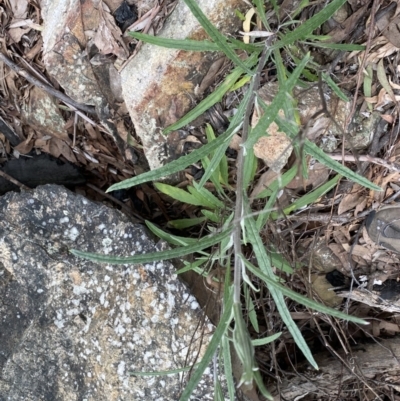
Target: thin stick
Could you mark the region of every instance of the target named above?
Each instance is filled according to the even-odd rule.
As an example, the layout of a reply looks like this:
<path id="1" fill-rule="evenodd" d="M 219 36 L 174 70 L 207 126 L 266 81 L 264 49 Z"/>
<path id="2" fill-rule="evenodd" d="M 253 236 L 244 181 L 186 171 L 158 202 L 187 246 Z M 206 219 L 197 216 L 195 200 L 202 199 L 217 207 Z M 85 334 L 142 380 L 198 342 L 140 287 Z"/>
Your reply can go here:
<path id="1" fill-rule="evenodd" d="M 89 183 L 86 183 L 86 187 L 87 186 L 93 190 L 100 194 L 104 197 L 115 203 L 121 207 L 127 213 L 132 217 L 133 216 L 137 219 L 139 220 L 135 222 L 143 223 L 145 219 L 144 219 L 139 215 L 132 210 L 125 204 L 117 199 L 111 195 L 103 191 L 99 188 Z"/>
<path id="2" fill-rule="evenodd" d="M 7 180 L 20 187 L 21 189 L 26 190 L 30 190 L 32 189 L 28 187 L 22 183 L 6 173 L 4 171 L 0 170 L 0 176 L 1 176 Z"/>
<path id="3" fill-rule="evenodd" d="M 392 163 L 380 158 L 373 157 L 369 155 L 362 155 L 357 157 L 357 161 L 356 158 L 352 155 L 332 154 L 328 154 L 333 160 L 353 162 L 361 161 L 364 162 L 368 162 L 382 166 L 386 168 L 391 171 L 398 172 L 400 172 L 400 164 L 394 163 Z"/>
<path id="4" fill-rule="evenodd" d="M 91 114 L 96 114 L 94 106 L 90 106 L 83 104 L 77 102 L 72 99 L 66 95 L 58 91 L 49 85 L 40 81 L 25 70 L 20 67 L 8 58 L 7 56 L 0 52 L 0 61 L 3 61 L 5 64 L 19 75 L 25 78 L 27 81 L 45 91 L 68 105 L 71 105 L 77 109 L 85 112 Z"/>

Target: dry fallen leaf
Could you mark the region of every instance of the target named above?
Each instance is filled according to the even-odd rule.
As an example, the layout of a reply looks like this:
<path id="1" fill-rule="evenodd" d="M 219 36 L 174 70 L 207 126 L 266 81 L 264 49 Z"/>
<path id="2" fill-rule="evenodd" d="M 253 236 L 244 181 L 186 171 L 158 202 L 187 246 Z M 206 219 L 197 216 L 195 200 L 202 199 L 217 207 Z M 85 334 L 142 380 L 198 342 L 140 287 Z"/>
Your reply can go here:
<path id="1" fill-rule="evenodd" d="M 353 186 L 351 192 L 345 195 L 341 201 L 338 207 L 338 215 L 340 215 L 354 208 L 355 207 L 366 198 L 366 195 L 363 190 L 363 187 L 358 184 L 353 184 Z"/>
<path id="2" fill-rule="evenodd" d="M 99 8 L 100 13 L 99 16 L 100 19 L 98 27 L 93 39 L 95 44 L 99 50 L 100 54 L 115 54 L 119 59 L 125 60 L 129 57 L 125 49 L 121 46 L 122 40 L 122 33 L 120 29 L 116 24 L 114 18 L 107 12 Z"/>
<path id="3" fill-rule="evenodd" d="M 321 185 L 327 181 L 329 177 L 330 169 L 326 167 L 326 166 L 318 162 L 311 165 L 308 170 L 308 178 L 306 179 L 300 176 L 296 176 L 285 188 L 297 190 L 302 190 L 306 188 L 311 185 L 313 189 Z"/>

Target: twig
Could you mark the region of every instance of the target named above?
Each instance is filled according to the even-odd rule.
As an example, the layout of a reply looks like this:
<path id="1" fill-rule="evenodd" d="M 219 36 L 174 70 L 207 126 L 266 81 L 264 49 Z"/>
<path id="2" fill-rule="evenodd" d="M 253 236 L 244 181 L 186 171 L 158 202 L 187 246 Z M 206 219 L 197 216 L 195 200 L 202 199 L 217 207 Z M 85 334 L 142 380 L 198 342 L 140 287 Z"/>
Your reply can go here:
<path id="1" fill-rule="evenodd" d="M 71 105 L 77 109 L 83 111 L 87 113 L 96 115 L 96 112 L 94 106 L 90 106 L 83 104 L 79 103 L 47 84 L 42 82 L 20 67 L 8 58 L 7 56 L 0 52 L 0 61 L 2 61 L 10 68 L 29 82 L 34 85 L 45 91 L 51 95 L 62 101 L 68 105 Z"/>
<path id="2" fill-rule="evenodd" d="M 144 219 L 139 215 L 132 210 L 125 204 L 117 199 L 111 195 L 103 191 L 99 188 L 94 185 L 87 183 L 86 186 L 87 186 L 101 195 L 106 198 L 120 206 L 126 213 L 132 217 L 133 216 L 137 219 L 136 223 L 143 223 Z"/>
<path id="3" fill-rule="evenodd" d="M 0 176 L 1 176 L 7 180 L 20 187 L 21 189 L 26 190 L 31 190 L 31 188 L 30 188 L 14 178 L 8 174 L 1 170 L 0 171 Z"/>
<path id="4" fill-rule="evenodd" d="M 368 162 L 382 166 L 386 168 L 391 171 L 398 172 L 400 172 L 400 164 L 394 163 L 392 163 L 380 158 L 369 156 L 371 155 L 362 155 L 357 157 L 357 161 L 355 156 L 353 155 L 349 155 L 347 154 L 343 156 L 342 154 L 327 154 L 334 160 L 352 162 L 360 161 L 364 162 Z"/>

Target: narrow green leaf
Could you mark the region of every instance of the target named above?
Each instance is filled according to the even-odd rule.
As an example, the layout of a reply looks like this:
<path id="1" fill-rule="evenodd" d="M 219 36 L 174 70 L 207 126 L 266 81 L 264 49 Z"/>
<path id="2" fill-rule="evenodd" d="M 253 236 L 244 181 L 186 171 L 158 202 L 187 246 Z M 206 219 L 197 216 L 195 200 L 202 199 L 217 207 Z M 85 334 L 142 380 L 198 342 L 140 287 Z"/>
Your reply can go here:
<path id="1" fill-rule="evenodd" d="M 221 343 L 222 338 L 226 331 L 229 326 L 233 316 L 232 314 L 233 300 L 233 291 L 230 291 L 229 297 L 225 299 L 224 307 L 224 312 L 208 346 L 206 351 L 202 359 L 194 373 L 192 375 L 181 396 L 179 401 L 188 401 L 190 398 L 194 390 L 200 381 L 205 370 L 209 365 L 214 355 Z"/>
<path id="2" fill-rule="evenodd" d="M 266 17 L 265 6 L 265 2 L 261 0 L 253 0 L 253 3 L 256 5 L 257 13 L 263 24 L 265 28 L 269 31 L 271 31 L 270 26 L 268 22 Z"/>
<path id="3" fill-rule="evenodd" d="M 336 94 L 339 98 L 346 102 L 349 102 L 350 100 L 348 98 L 333 80 L 330 76 L 325 73 L 322 73 L 322 77 L 323 79 L 331 88 Z"/>
<path id="4" fill-rule="evenodd" d="M 308 346 L 299 329 L 293 320 L 287 307 L 282 293 L 279 289 L 271 285 L 267 285 L 274 300 L 280 315 L 284 323 L 287 327 L 297 345 L 310 364 L 316 369 L 319 369 Z M 277 279 L 273 272 L 269 257 L 266 252 L 265 246 L 260 236 L 254 220 L 251 216 L 245 220 L 246 232 L 251 243 L 259 265 L 264 275 L 274 281 Z"/>
<path id="5" fill-rule="evenodd" d="M 371 189 L 375 191 L 383 191 L 380 187 L 370 182 L 369 180 L 353 171 L 347 167 L 341 164 L 334 160 L 328 155 L 324 152 L 315 144 L 307 139 L 305 139 L 304 146 L 305 151 L 314 158 L 320 162 L 338 173 L 343 176 L 367 188 Z M 298 129 L 290 124 L 286 121 L 278 116 L 277 115 L 276 121 L 280 129 L 293 139 L 297 137 L 298 133 Z"/>
<path id="6" fill-rule="evenodd" d="M 280 253 L 273 251 L 269 250 L 268 254 L 271 258 L 271 264 L 276 268 L 288 274 L 292 274 L 294 271 L 293 269 L 284 257 Z"/>
<path id="7" fill-rule="evenodd" d="M 183 50 L 188 51 L 219 51 L 218 45 L 214 43 L 207 40 L 201 41 L 186 39 L 182 40 L 176 39 L 171 39 L 158 36 L 155 36 L 137 32 L 129 32 L 129 35 L 137 39 L 150 44 L 166 48 L 170 48 Z"/>
<path id="8" fill-rule="evenodd" d="M 265 189 L 256 196 L 255 199 L 258 199 L 266 197 L 271 195 L 272 192 L 285 187 L 286 186 L 294 179 L 297 173 L 297 165 L 294 165 L 286 172 L 275 180 Z"/>
<path id="9" fill-rule="evenodd" d="M 257 124 L 251 132 L 250 136 L 246 142 L 245 146 L 248 151 L 252 151 L 254 145 L 260 137 L 266 135 L 266 131 L 271 123 L 275 120 L 279 112 L 279 110 L 284 108 L 284 104 L 287 98 L 290 94 L 295 86 L 300 75 L 306 65 L 310 61 L 310 56 L 306 55 L 301 62 L 295 69 L 292 74 L 287 80 L 281 87 L 278 93 L 274 98 L 272 102 L 264 113 L 259 120 Z"/>
<path id="10" fill-rule="evenodd" d="M 245 76 L 239 80 L 230 88 L 229 92 L 233 92 L 239 89 L 249 82 L 252 78 L 249 76 L 247 75 Z"/>
<path id="11" fill-rule="evenodd" d="M 233 61 L 234 64 L 242 68 L 247 74 L 251 75 L 255 74 L 251 70 L 236 54 L 230 47 L 227 42 L 225 36 L 220 33 L 209 20 L 199 7 L 195 0 L 184 0 L 186 4 L 189 8 L 195 17 L 199 22 L 206 32 L 219 48 L 229 59 Z"/>
<path id="12" fill-rule="evenodd" d="M 244 159 L 244 166 L 243 187 L 245 191 L 247 190 L 249 185 L 253 182 L 254 182 L 255 175 L 257 171 L 258 164 L 258 160 L 254 154 L 254 150 L 248 151 Z M 249 130 L 249 134 L 251 137 L 251 130 Z"/>
<path id="13" fill-rule="evenodd" d="M 242 375 L 238 384 L 239 388 L 242 384 L 249 385 L 253 384 L 254 372 L 258 369 L 255 358 L 255 353 L 247 327 L 242 315 L 241 304 L 237 302 L 233 302 L 233 307 L 235 326 L 233 332 L 233 344 L 237 355 L 242 365 Z"/>
<path id="14" fill-rule="evenodd" d="M 162 230 L 155 225 L 149 221 L 146 220 L 145 223 L 148 228 L 157 236 L 170 244 L 180 246 L 193 245 L 197 243 L 198 239 L 184 237 L 173 235 Z"/>
<path id="15" fill-rule="evenodd" d="M 106 192 L 128 188 L 150 181 L 156 181 L 162 178 L 178 172 L 184 169 L 188 166 L 199 161 L 201 159 L 220 147 L 233 135 L 233 130 L 228 130 L 214 141 L 203 146 L 187 155 L 181 157 L 177 160 L 175 160 L 162 167 L 156 169 L 142 174 L 136 177 L 131 178 L 115 184 L 110 187 Z"/>
<path id="16" fill-rule="evenodd" d="M 294 211 L 298 210 L 315 202 L 319 198 L 333 188 L 338 182 L 342 177 L 341 175 L 337 175 L 329 181 L 298 199 L 290 205 L 283 210 L 283 212 L 285 215 L 289 214 Z M 273 212 L 271 214 L 271 218 L 275 219 L 279 217 L 281 213 Z"/>
<path id="17" fill-rule="evenodd" d="M 215 209 L 223 209 L 225 208 L 225 204 L 215 196 L 215 195 L 205 188 L 200 186 L 199 184 L 194 181 L 193 184 L 194 189 L 204 198 L 206 198 L 208 202 L 212 205 L 210 208 Z"/>
<path id="18" fill-rule="evenodd" d="M 216 207 L 214 203 L 201 193 L 195 188 L 192 186 L 188 186 L 188 188 L 187 188 L 191 195 L 201 204 L 200 206 L 211 209 L 215 209 Z"/>
<path id="19" fill-rule="evenodd" d="M 244 289 L 246 304 L 246 311 L 247 309 L 249 319 L 256 333 L 259 333 L 259 328 L 257 315 L 256 313 L 254 304 L 252 300 L 248 285 L 244 285 Z"/>
<path id="20" fill-rule="evenodd" d="M 221 183 L 227 185 L 229 184 L 228 179 L 228 161 L 226 155 L 223 155 L 220 162 L 215 171 L 218 173 L 218 179 L 220 183 L 216 183 L 219 185 L 213 184 L 219 187 Z M 215 134 L 211 125 L 207 123 L 206 126 L 205 131 L 207 136 L 208 142 L 215 140 L 216 138 Z M 208 163 L 207 168 L 209 164 L 210 163 Z"/>
<path id="21" fill-rule="evenodd" d="M 221 184 L 219 167 L 218 165 L 214 172 L 210 175 L 210 180 L 214 185 L 219 194 L 223 194 L 224 190 Z M 209 157 L 204 157 L 201 161 L 204 170 L 208 169 L 210 165 L 210 161 Z"/>
<path id="22" fill-rule="evenodd" d="M 222 352 L 224 371 L 225 377 L 227 381 L 227 385 L 229 397 L 230 401 L 235 401 L 236 397 L 235 396 L 236 392 L 235 389 L 235 385 L 233 379 L 232 365 L 230 349 L 230 343 L 227 335 L 223 336 L 221 344 L 222 348 Z"/>
<path id="23" fill-rule="evenodd" d="M 304 145 L 305 151 L 311 155 L 314 158 L 323 164 L 332 169 L 341 175 L 367 188 L 377 191 L 381 192 L 383 190 L 375 184 L 371 183 L 368 179 L 360 175 L 341 164 L 331 158 L 326 154 L 315 144 L 307 139 L 306 138 Z"/>
<path id="24" fill-rule="evenodd" d="M 370 63 L 365 69 L 364 74 L 363 86 L 364 94 L 365 97 L 371 97 L 372 95 L 373 72 L 373 67 Z M 369 111 L 373 112 L 373 106 L 371 103 L 367 102 L 368 107 Z"/>
<path id="25" fill-rule="evenodd" d="M 371 97 L 372 95 L 372 91 L 373 71 L 373 66 L 369 64 L 366 68 L 364 74 L 364 79 L 363 83 L 364 95 L 367 97 Z"/>
<path id="26" fill-rule="evenodd" d="M 304 42 L 310 46 L 311 46 L 330 49 L 336 50 L 347 51 L 363 51 L 366 49 L 366 45 L 348 44 L 327 43 L 319 42 Z"/>
<path id="27" fill-rule="evenodd" d="M 265 345 L 274 341 L 280 337 L 282 333 L 283 332 L 278 332 L 280 333 L 277 333 L 265 338 L 252 340 L 253 347 L 254 346 L 260 346 Z"/>
<path id="28" fill-rule="evenodd" d="M 225 400 L 220 382 L 217 375 L 214 375 L 214 401 L 225 401 Z"/>
<path id="29" fill-rule="evenodd" d="M 230 231 L 226 230 L 214 235 L 207 236 L 201 239 L 195 244 L 159 252 L 155 252 L 126 257 L 85 252 L 74 249 L 70 251 L 73 255 L 100 263 L 121 264 L 140 264 L 177 258 L 197 252 L 210 247 L 222 241 L 226 236 L 230 235 Z"/>
<path id="30" fill-rule="evenodd" d="M 273 287 L 286 296 L 287 296 L 298 303 L 310 308 L 331 316 L 348 321 L 351 321 L 358 324 L 368 325 L 369 323 L 364 320 L 360 318 L 355 317 L 339 311 L 338 310 L 324 305 L 311 299 L 296 292 L 280 284 L 275 280 L 272 279 L 262 272 L 249 262 L 245 260 L 246 267 L 254 274 L 261 279 L 265 281 L 269 288 Z"/>
<path id="31" fill-rule="evenodd" d="M 170 227 L 181 230 L 199 225 L 206 221 L 206 217 L 196 217 L 198 218 L 179 219 L 173 220 L 171 220 L 166 224 Z"/>
<path id="32" fill-rule="evenodd" d="M 191 263 L 184 261 L 182 262 L 186 265 L 184 267 L 176 271 L 176 274 L 181 274 L 187 271 L 193 270 L 194 271 L 200 275 L 205 276 L 205 278 L 208 274 L 204 267 L 200 267 L 205 264 L 209 261 L 209 256 L 206 257 L 199 258 L 195 261 Z"/>
<path id="33" fill-rule="evenodd" d="M 240 40 L 233 38 L 229 38 L 229 42 L 233 45 L 228 44 L 234 49 L 244 50 L 246 51 L 250 54 L 255 52 L 260 53 L 265 45 L 262 43 L 257 43 L 247 44 Z"/>
<path id="34" fill-rule="evenodd" d="M 229 145 L 229 141 L 227 140 L 219 146 L 215 152 L 209 165 L 205 171 L 199 185 L 202 186 L 204 185 L 213 173 L 221 161 L 224 156 L 227 149 Z M 232 135 L 239 130 L 240 126 L 241 126 L 243 117 L 248 104 L 251 98 L 251 92 L 247 91 L 239 105 L 238 109 L 231 122 L 227 132 L 222 135 L 226 135 L 229 131 Z M 215 140 L 210 143 L 220 140 L 221 136 Z"/>
<path id="35" fill-rule="evenodd" d="M 209 207 L 209 203 L 204 203 L 203 200 L 196 196 L 192 193 L 189 193 L 182 189 L 166 184 L 157 182 L 159 183 L 154 183 L 154 187 L 164 194 L 165 194 L 178 201 L 192 205 L 198 206 Z"/>
<path id="36" fill-rule="evenodd" d="M 220 219 L 221 220 L 217 214 L 208 210 L 201 210 L 201 213 L 209 220 L 215 223 L 220 223 Z"/>
<path id="37" fill-rule="evenodd" d="M 377 67 L 377 77 L 379 82 L 393 100 L 395 101 L 395 96 L 392 88 L 389 82 L 386 74 L 385 67 L 383 62 L 383 58 L 378 62 Z"/>
<path id="38" fill-rule="evenodd" d="M 296 41 L 301 40 L 307 38 L 308 35 L 312 34 L 314 30 L 318 28 L 332 16 L 347 0 L 334 0 L 326 6 L 318 13 L 308 19 L 303 23 L 292 31 L 287 32 L 286 34 L 282 35 L 281 40 L 274 45 L 273 48 L 278 48 L 292 44 Z"/>
<path id="39" fill-rule="evenodd" d="M 224 80 L 220 86 L 215 90 L 206 98 L 200 102 L 197 106 L 187 113 L 180 120 L 164 129 L 164 135 L 181 128 L 188 124 L 195 119 L 201 115 L 207 110 L 220 101 L 225 94 L 235 84 L 238 79 L 243 73 L 243 69 L 240 67 L 236 67 Z M 257 59 L 258 55 L 253 53 L 245 62 L 250 66 L 254 65 Z"/>

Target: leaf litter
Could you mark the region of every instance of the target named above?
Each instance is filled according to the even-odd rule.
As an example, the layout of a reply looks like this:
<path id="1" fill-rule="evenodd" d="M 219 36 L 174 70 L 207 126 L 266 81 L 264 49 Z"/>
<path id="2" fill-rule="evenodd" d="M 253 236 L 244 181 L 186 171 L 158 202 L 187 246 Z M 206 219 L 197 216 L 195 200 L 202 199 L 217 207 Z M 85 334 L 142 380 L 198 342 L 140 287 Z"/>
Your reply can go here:
<path id="1" fill-rule="evenodd" d="M 67 106 L 59 107 L 56 101 L 46 93 L 27 83 L 21 76 L 1 64 L 1 91 L 5 95 L 0 108 L 1 117 L 9 123 L 21 140 L 14 153 L 20 157 L 34 151 L 42 151 L 82 166 L 91 176 L 90 183 L 102 189 L 146 170 L 139 139 L 132 136 L 133 128 L 117 87 L 108 95 L 111 108 L 110 117 L 127 148 L 133 143 L 135 157 L 128 157 L 116 144 L 101 124 L 91 119 L 84 119 L 72 108 Z M 365 190 L 356 183 L 347 188 L 343 185 L 325 195 L 296 214 L 296 220 L 281 218 L 265 229 L 265 235 L 295 263 L 293 248 L 303 249 L 305 260 L 318 250 L 313 244 L 314 238 L 323 240 L 326 245 L 321 252 L 336 257 L 334 268 L 349 278 L 374 277 L 397 278 L 400 259 L 392 252 L 382 249 L 372 242 L 361 222 L 369 212 L 395 200 L 400 190 L 400 173 L 385 166 L 363 161 L 368 164 L 364 173 L 370 180 L 383 188 L 383 193 Z M 355 79 L 364 79 L 364 70 L 360 69 L 361 61 L 365 56 L 366 65 L 373 66 L 372 93 L 368 96 L 360 91 L 358 99 L 358 114 L 366 114 L 368 119 L 372 109 L 387 117 L 389 129 L 381 135 L 382 147 L 370 158 L 379 157 L 395 165 L 400 162 L 400 155 L 397 126 L 391 123 L 398 121 L 399 80 L 398 67 L 389 56 L 397 57 L 400 45 L 397 27 L 399 16 L 392 3 L 375 15 L 378 24 L 372 29 L 365 17 L 371 10 L 371 4 L 358 5 L 353 1 L 350 11 L 330 32 L 332 44 L 350 40 L 366 45 L 366 35 L 374 28 L 370 49 L 365 53 L 359 51 L 341 55 L 333 51 L 317 53 L 328 63 L 332 63 L 336 80 L 347 94 L 355 90 Z M 311 118 L 321 107 L 317 84 L 310 88 L 296 88 L 301 124 L 307 128 L 307 137 L 331 153 L 353 157 L 353 161 L 348 161 L 355 169 L 359 168 L 358 157 L 368 152 L 369 140 L 365 141 L 363 147 L 354 152 L 356 141 L 352 140 L 362 129 L 359 123 L 353 131 L 348 132 L 346 125 L 351 105 L 339 99 L 330 91 L 328 104 L 331 117 L 321 114 L 315 121 Z M 79 20 L 84 23 L 71 26 L 77 32 L 82 48 L 90 48 L 90 43 L 95 45 L 98 52 L 91 55 L 92 65 L 104 66 L 111 58 L 113 66 L 117 72 L 139 47 L 135 48 L 137 42 L 123 33 L 112 16 L 115 7 L 101 2 L 97 13 L 85 13 L 85 8 L 76 7 L 70 10 L 70 21 Z M 19 55 L 29 62 L 31 73 L 47 81 L 46 68 L 41 55 L 42 39 L 38 31 L 41 22 L 38 8 L 28 8 L 28 1 L 14 0 L 5 5 L 0 17 L 3 26 L 8 26 L 9 40 L 1 39 L 8 56 Z M 258 181 L 254 182 L 251 197 L 255 199 L 280 173 L 284 173 L 294 162 L 291 139 L 279 135 L 279 125 L 271 127 L 262 141 L 257 144 L 256 149 L 275 154 L 276 158 L 258 156 L 266 162 L 259 165 Z M 278 199 L 278 208 L 282 209 L 293 200 L 329 181 L 330 170 L 313 160 L 307 160 L 307 177 L 300 173 L 283 189 Z M 356 339 L 368 334 L 378 337 L 382 335 L 393 335 L 400 330 L 395 317 L 385 318 L 377 310 L 382 309 L 369 283 L 370 288 L 353 297 L 350 292 L 347 297 L 369 306 L 363 313 L 374 316 L 373 324 L 362 333 L 351 333 Z M 135 199 L 143 203 L 142 211 L 155 220 L 161 215 L 185 213 L 193 217 L 197 215 L 194 209 L 183 210 L 178 204 L 170 208 L 168 197 L 140 189 L 135 190 Z M 328 270 L 311 273 L 311 284 L 303 270 L 295 274 L 295 286 L 309 285 L 319 297 L 334 306 L 338 297 L 324 277 Z M 130 29 L 158 32 L 164 16 L 157 16 L 158 8 L 142 9 L 137 22 Z M 223 111 L 227 116 L 235 104 L 234 97 L 244 93 L 240 90 L 223 98 Z M 235 153 L 240 147 L 240 137 L 236 135 L 230 160 L 230 176 L 235 174 Z M 35 120 L 32 110 L 45 107 L 49 115 L 41 121 Z M 205 93 L 216 82 L 210 74 L 198 90 Z M 282 20 L 291 14 L 293 3 L 285 1 L 281 11 Z M 272 317 L 268 327 L 266 323 L 260 330 L 279 329 L 279 321 Z M 64 53 L 64 58 L 84 55 L 72 41 L 69 46 L 78 52 L 73 54 Z M 199 169 L 186 170 L 186 179 L 193 180 Z M 89 62 L 88 67 L 96 87 L 101 85 Z M 193 143 L 202 141 L 201 135 L 191 135 L 185 141 Z M 265 93 L 274 94 L 266 72 Z M 94 90 L 87 93 L 88 98 L 103 97 Z M 225 60 L 219 59 L 214 74 L 223 67 Z M 5 137 L 0 134 L 8 153 L 11 148 Z M 347 221 L 335 222 L 334 215 L 342 216 Z M 300 323 L 311 319 L 306 310 Z M 98 198 L 99 194 L 80 188 L 93 197 Z M 259 308 L 267 315 L 269 305 L 263 305 Z M 352 314 L 358 305 L 353 303 L 348 308 Z M 60 32 L 59 42 L 63 44 L 65 32 Z M 384 311 L 398 312 L 395 305 L 391 311 L 385 304 Z M 365 30 L 354 32 L 354 26 L 362 26 Z M 330 300 L 323 298 L 328 290 L 332 296 Z M 157 213 L 151 212 L 151 204 L 156 205 Z M 246 26 L 245 33 L 250 34 L 250 28 Z M 349 138 L 343 137 L 343 131 L 348 133 Z M 306 103 L 307 95 L 313 103 Z M 55 90 L 60 88 L 53 82 Z"/>

